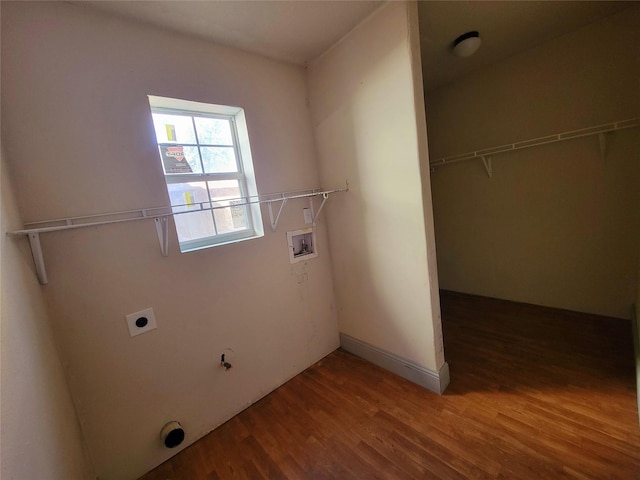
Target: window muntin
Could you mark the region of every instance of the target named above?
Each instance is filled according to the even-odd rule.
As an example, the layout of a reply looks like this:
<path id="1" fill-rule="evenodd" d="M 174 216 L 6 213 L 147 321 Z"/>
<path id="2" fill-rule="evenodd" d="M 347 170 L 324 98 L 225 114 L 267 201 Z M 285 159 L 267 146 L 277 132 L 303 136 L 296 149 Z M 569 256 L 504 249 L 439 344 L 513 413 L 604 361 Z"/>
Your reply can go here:
<path id="1" fill-rule="evenodd" d="M 249 194 L 238 134 L 235 115 L 162 108 L 152 106 L 152 114 L 158 147 L 173 212 L 181 214 L 174 216 L 180 247 L 183 252 L 261 235 L 261 224 L 257 230 L 253 227 L 257 212 L 252 212 L 250 206 L 240 205 Z"/>

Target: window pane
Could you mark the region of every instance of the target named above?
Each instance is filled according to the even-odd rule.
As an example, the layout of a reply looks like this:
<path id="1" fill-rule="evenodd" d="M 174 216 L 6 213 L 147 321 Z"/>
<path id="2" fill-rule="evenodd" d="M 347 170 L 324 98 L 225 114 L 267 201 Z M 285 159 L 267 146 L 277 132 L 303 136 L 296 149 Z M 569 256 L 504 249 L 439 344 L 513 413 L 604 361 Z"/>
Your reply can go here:
<path id="1" fill-rule="evenodd" d="M 165 174 L 194 173 L 202 173 L 202 167 L 197 146 L 193 147 L 178 145 L 173 146 L 159 146 L 163 167 Z"/>
<path id="2" fill-rule="evenodd" d="M 232 180 L 219 180 L 207 182 L 212 201 L 213 200 L 237 199 L 242 196 L 238 180 L 230 179 Z"/>
<path id="3" fill-rule="evenodd" d="M 180 242 L 190 241 L 213 236 L 216 234 L 211 213 L 210 211 L 201 211 L 201 208 L 210 208 L 209 198 L 205 182 L 189 182 L 189 183 L 167 184 L 171 203 L 174 212 L 186 212 L 194 209 L 194 213 L 175 215 L 174 218 L 179 239 Z"/>
<path id="4" fill-rule="evenodd" d="M 207 182 L 212 200 L 214 206 L 222 206 L 229 207 L 214 210 L 216 225 L 219 234 L 232 232 L 249 228 L 248 214 L 247 205 L 234 206 L 235 204 L 244 203 L 245 199 L 239 199 L 241 192 L 238 180 L 223 180 L 221 181 L 213 181 Z"/>
<path id="5" fill-rule="evenodd" d="M 248 229 L 249 228 L 248 219 L 248 207 L 245 205 L 233 206 L 234 203 L 240 203 L 232 201 L 230 208 L 221 209 L 214 211 L 216 216 L 216 220 L 218 227 L 219 233 L 224 233 Z M 231 223 L 229 223 L 229 218 L 231 219 Z"/>
<path id="6" fill-rule="evenodd" d="M 198 212 L 175 215 L 174 219 L 178 236 L 179 242 L 184 242 L 202 239 L 214 236 L 215 233 L 212 216 L 210 211 L 200 211 Z"/>
<path id="7" fill-rule="evenodd" d="M 156 136 L 158 143 L 181 143 L 196 144 L 196 139 L 191 116 L 152 113 Z"/>
<path id="8" fill-rule="evenodd" d="M 204 165 L 205 173 L 220 173 L 237 172 L 238 170 L 234 147 L 201 147 L 202 160 Z"/>
<path id="9" fill-rule="evenodd" d="M 199 144 L 218 145 L 233 145 L 230 123 L 228 119 L 207 118 L 199 117 L 194 117 L 195 120 Z"/>
<path id="10" fill-rule="evenodd" d="M 205 182 L 190 182 L 188 183 L 176 183 L 167 185 L 171 203 L 172 206 L 182 206 L 182 208 L 174 208 L 174 211 L 186 211 L 194 209 L 200 209 L 202 203 L 205 209 L 209 207 L 209 199 Z"/>

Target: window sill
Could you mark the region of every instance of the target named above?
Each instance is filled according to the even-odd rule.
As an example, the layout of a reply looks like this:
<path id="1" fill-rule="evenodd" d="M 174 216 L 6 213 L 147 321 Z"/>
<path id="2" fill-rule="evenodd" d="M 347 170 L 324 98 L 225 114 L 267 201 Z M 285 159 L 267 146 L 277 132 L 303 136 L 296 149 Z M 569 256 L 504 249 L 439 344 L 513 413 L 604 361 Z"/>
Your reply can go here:
<path id="1" fill-rule="evenodd" d="M 260 238 L 265 235 L 262 233 L 255 233 L 249 236 L 245 236 L 238 238 L 232 238 L 227 240 L 214 243 L 196 246 L 190 246 L 184 247 L 180 244 L 180 252 L 185 253 L 197 251 L 220 246 L 227 245 Z"/>

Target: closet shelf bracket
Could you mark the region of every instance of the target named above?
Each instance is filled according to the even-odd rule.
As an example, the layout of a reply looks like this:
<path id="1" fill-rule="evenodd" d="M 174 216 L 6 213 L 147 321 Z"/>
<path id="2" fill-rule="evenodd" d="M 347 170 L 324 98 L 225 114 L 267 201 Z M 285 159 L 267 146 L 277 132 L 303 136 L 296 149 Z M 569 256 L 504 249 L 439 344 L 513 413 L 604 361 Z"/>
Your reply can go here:
<path id="1" fill-rule="evenodd" d="M 313 217 L 313 225 L 315 225 L 317 219 L 330 195 L 331 194 L 339 192 L 345 192 L 349 191 L 349 185 L 347 180 L 344 189 L 340 189 L 323 191 L 313 191 L 310 193 L 297 194 L 285 196 L 283 194 L 282 198 L 278 198 L 266 200 L 269 212 L 271 227 L 272 231 L 276 231 L 279 220 L 283 210 L 288 200 L 294 199 L 309 198 L 309 202 Z M 313 213 L 313 197 L 321 196 L 323 199 L 321 204 L 317 212 Z M 274 219 L 273 202 L 281 202 L 277 213 Z"/>
<path id="2" fill-rule="evenodd" d="M 31 232 L 27 231 L 11 232 L 7 233 L 17 235 L 26 233 L 28 238 L 37 276 L 40 284 L 44 285 L 48 284 L 48 278 L 45 266 L 40 239 L 40 233 L 46 233 L 50 231 L 55 231 L 67 229 L 73 229 L 85 226 L 93 226 L 97 224 L 73 224 L 71 220 L 65 220 L 66 228 L 55 228 L 57 227 L 46 228 Z M 153 218 L 155 223 L 157 236 L 160 243 L 161 253 L 163 257 L 168 257 L 168 216 L 163 216 L 159 217 L 146 217 Z M 99 224 L 117 223 L 119 222 L 104 222 Z"/>
<path id="3" fill-rule="evenodd" d="M 606 160 L 607 152 L 607 143 L 608 137 L 607 139 L 608 132 L 603 132 L 598 134 L 599 139 L 600 157 L 603 162 Z"/>
<path id="4" fill-rule="evenodd" d="M 272 205 L 272 201 L 268 201 L 268 207 L 270 218 L 271 227 L 274 232 L 276 231 L 279 220 L 284 207 L 286 205 L 288 198 L 282 198 L 280 206 L 274 221 Z"/>
<path id="5" fill-rule="evenodd" d="M 29 233 L 28 236 L 37 276 L 40 284 L 45 285 L 48 283 L 48 280 L 46 271 L 40 242 L 39 233 Z"/>
<path id="6" fill-rule="evenodd" d="M 168 219 L 166 216 L 154 218 L 155 225 L 158 238 L 160 244 L 161 254 L 164 258 L 168 256 Z"/>
<path id="7" fill-rule="evenodd" d="M 313 224 L 315 227 L 316 221 L 322 210 L 329 196 L 326 192 L 322 194 L 323 199 L 320 206 L 318 210 L 313 216 Z M 312 207 L 312 211 L 313 213 L 313 209 Z M 310 201 L 312 202 L 311 198 Z"/>
<path id="8" fill-rule="evenodd" d="M 489 178 L 492 178 L 493 171 L 492 170 L 492 164 L 491 157 L 487 156 L 482 156 L 481 158 L 485 169 L 487 174 Z"/>

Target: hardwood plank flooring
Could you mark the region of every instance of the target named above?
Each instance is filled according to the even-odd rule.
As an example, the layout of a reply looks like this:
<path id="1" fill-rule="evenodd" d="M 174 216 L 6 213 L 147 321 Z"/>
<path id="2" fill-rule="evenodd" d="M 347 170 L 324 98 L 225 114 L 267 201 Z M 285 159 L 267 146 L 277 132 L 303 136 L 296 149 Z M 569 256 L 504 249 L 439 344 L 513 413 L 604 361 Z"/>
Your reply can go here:
<path id="1" fill-rule="evenodd" d="M 142 480 L 193 479 L 619 479 L 640 479 L 640 439 L 635 392 L 634 356 L 630 322 L 442 291 L 442 312 L 446 357 L 451 369 L 451 384 L 441 397 L 345 352 L 336 351 L 145 476 Z"/>

